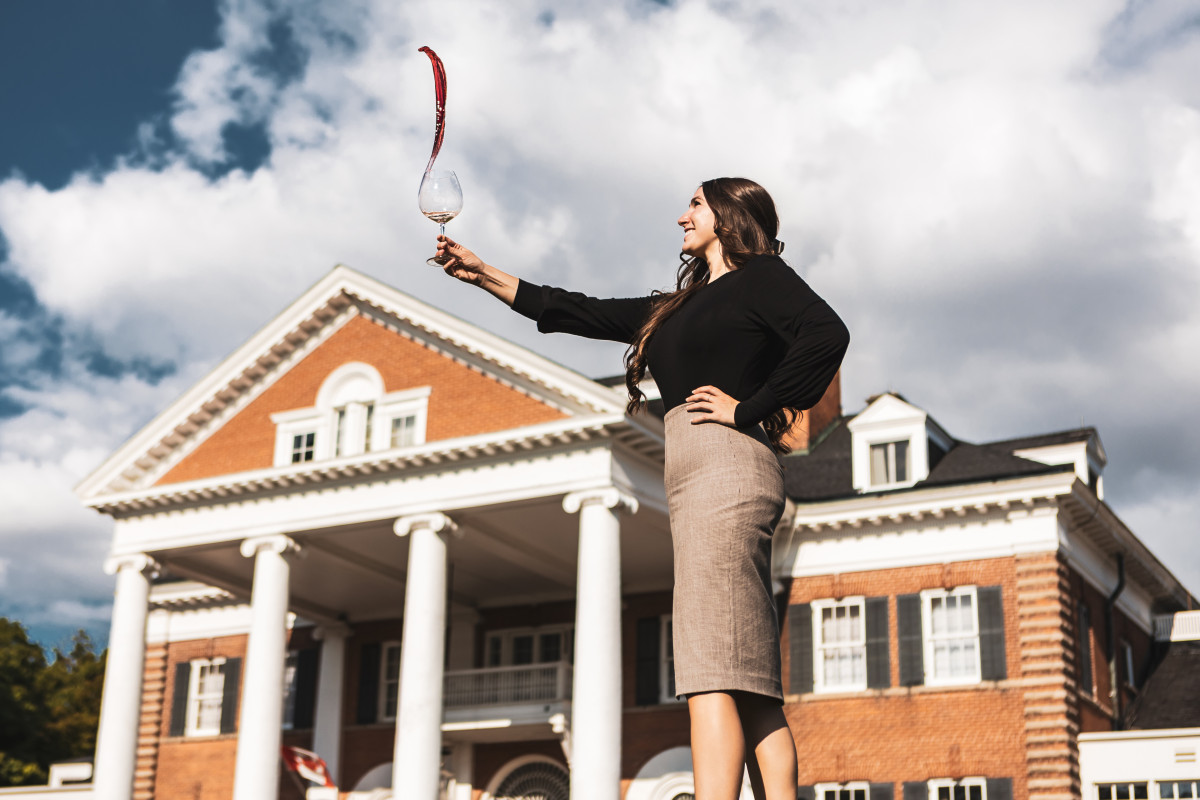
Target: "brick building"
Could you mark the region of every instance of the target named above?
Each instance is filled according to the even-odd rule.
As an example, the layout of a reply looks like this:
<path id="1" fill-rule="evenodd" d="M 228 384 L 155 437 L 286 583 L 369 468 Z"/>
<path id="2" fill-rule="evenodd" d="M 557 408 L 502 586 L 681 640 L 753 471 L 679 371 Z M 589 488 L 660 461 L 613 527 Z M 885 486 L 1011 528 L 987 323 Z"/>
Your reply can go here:
<path id="1" fill-rule="evenodd" d="M 543 796 L 634 800 L 677 800 L 691 793 L 686 706 L 673 698 L 670 645 L 671 548 L 662 478 L 662 424 L 653 414 L 627 418 L 620 386 L 593 381 L 344 267 L 337 267 L 119 450 L 78 488 L 84 502 L 115 519 L 111 560 L 117 590 L 96 766 L 97 798 L 298 798 L 301 790 L 277 767 L 281 742 L 323 755 L 345 796 L 485 798 Z M 1094 429 L 975 445 L 956 440 L 926 413 L 895 394 L 880 395 L 854 416 L 843 416 L 837 383 L 794 433 L 795 452 L 785 460 L 789 505 L 776 536 L 774 567 L 783 630 L 786 711 L 800 750 L 800 796 L 822 800 L 1054 800 L 1080 797 L 1078 735 L 1118 727 L 1151 667 L 1153 616 L 1189 606 L 1191 596 L 1103 502 L 1104 450 Z"/>

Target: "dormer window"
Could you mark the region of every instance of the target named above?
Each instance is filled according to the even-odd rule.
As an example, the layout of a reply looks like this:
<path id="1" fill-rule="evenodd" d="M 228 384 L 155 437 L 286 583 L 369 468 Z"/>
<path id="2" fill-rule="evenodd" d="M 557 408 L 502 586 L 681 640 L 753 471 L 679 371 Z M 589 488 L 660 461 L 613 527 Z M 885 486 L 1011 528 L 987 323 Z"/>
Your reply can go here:
<path id="1" fill-rule="evenodd" d="M 884 394 L 871 399 L 867 408 L 847 424 L 851 437 L 852 485 L 857 492 L 887 491 L 911 487 L 928 478 L 933 467 L 951 448 L 953 440 L 927 413 L 894 394 Z"/>
<path id="2" fill-rule="evenodd" d="M 383 380 L 375 368 L 360 362 L 343 364 L 329 375 L 319 389 L 315 406 L 272 414 L 272 421 L 277 425 L 275 465 L 282 466 L 334 458 L 346 458 L 368 453 L 423 444 L 425 440 L 427 409 L 431 388 L 426 386 L 385 394 Z"/>
<path id="3" fill-rule="evenodd" d="M 315 454 L 315 432 L 306 432 L 308 433 L 296 434 L 292 438 L 291 463 L 296 463 L 312 461 Z"/>
<path id="4" fill-rule="evenodd" d="M 870 481 L 872 486 L 879 486 L 907 482 L 910 471 L 908 462 L 909 440 L 901 440 L 890 442 L 874 444 L 870 447 L 871 464 L 870 469 Z"/>

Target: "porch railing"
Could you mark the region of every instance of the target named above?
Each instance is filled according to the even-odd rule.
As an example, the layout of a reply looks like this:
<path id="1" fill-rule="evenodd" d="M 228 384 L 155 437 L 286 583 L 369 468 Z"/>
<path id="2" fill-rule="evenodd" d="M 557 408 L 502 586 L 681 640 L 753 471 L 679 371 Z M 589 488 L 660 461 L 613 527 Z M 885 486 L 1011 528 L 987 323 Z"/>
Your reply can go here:
<path id="1" fill-rule="evenodd" d="M 571 666 L 567 661 L 543 664 L 488 668 L 447 672 L 444 679 L 443 700 L 445 708 L 458 708 L 495 705 L 513 705 L 550 702 L 569 699 L 571 690 Z"/>

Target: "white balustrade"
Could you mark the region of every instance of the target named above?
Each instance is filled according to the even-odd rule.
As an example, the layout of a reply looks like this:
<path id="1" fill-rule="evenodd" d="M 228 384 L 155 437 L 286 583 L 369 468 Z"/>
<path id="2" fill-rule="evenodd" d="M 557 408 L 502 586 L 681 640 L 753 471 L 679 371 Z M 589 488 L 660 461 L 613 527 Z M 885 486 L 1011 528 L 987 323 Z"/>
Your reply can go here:
<path id="1" fill-rule="evenodd" d="M 571 665 L 566 661 L 551 663 L 454 671 L 445 673 L 443 696 L 445 708 L 458 708 L 497 705 L 517 705 L 525 703 L 542 703 L 569 699 L 571 692 Z"/>

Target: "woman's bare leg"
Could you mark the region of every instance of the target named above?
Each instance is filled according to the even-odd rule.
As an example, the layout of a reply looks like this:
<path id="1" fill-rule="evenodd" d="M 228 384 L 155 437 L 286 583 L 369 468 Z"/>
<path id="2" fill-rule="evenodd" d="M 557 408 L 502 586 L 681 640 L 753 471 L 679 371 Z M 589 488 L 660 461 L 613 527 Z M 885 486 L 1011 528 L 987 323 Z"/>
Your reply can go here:
<path id="1" fill-rule="evenodd" d="M 772 698 L 750 693 L 735 693 L 734 698 L 744 734 L 745 760 L 755 800 L 794 800 L 797 786 L 797 760 L 795 743 L 781 706 Z"/>
<path id="2" fill-rule="evenodd" d="M 732 695 L 725 692 L 708 692 L 688 696 L 688 703 L 691 726 L 691 739 L 696 800 L 736 800 L 740 791 L 746 754 L 745 744 L 746 740 L 739 715 L 739 708 Z"/>

